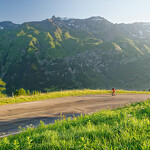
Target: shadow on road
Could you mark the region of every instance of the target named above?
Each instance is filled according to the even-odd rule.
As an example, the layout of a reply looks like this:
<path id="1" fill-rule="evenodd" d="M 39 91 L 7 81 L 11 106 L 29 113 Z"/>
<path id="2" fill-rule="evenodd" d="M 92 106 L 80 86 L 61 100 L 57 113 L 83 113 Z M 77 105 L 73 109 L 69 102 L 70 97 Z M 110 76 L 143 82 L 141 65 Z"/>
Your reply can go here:
<path id="1" fill-rule="evenodd" d="M 76 114 L 72 114 L 62 113 L 63 114 L 58 113 L 48 117 L 39 117 L 23 118 L 16 119 L 9 121 L 0 121 L 0 138 L 5 136 L 7 135 L 14 134 L 19 131 L 19 127 L 27 129 L 25 128 L 29 127 L 31 124 L 35 127 L 37 127 L 40 123 L 40 121 L 45 122 L 43 123 L 48 124 L 52 123 L 56 122 L 54 121 L 59 119 L 60 120 L 64 118 L 64 116 L 67 120 L 68 117 L 74 118 L 72 117 L 76 117 L 82 115 L 77 113 Z"/>

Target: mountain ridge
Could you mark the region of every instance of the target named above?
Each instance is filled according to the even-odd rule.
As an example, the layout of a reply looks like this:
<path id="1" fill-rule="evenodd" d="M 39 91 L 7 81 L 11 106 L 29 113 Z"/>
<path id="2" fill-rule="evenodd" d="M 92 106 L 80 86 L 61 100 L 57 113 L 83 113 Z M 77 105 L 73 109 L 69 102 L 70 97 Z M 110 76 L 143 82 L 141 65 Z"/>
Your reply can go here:
<path id="1" fill-rule="evenodd" d="M 40 21 L 36 20 L 38 21 L 28 21 L 21 23 L 16 23 L 12 21 L 6 20 L 8 21 L 0 21 L 0 23 L 5 22 L 10 22 L 17 25 L 21 25 L 25 23 L 34 22 L 40 22 L 48 19 L 57 18 L 64 20 L 75 20 L 73 19 L 78 20 L 85 20 L 93 18 L 100 18 L 106 20 L 111 23 L 114 24 L 123 24 L 127 25 L 128 24 L 128 25 L 135 24 L 150 24 L 150 22 L 141 22 L 139 21 L 130 23 L 123 23 L 125 22 L 118 23 L 114 23 L 110 21 L 109 21 L 103 17 L 99 16 L 93 16 L 86 18 L 79 18 L 71 17 L 73 18 L 65 17 L 57 17 L 54 15 L 50 18 L 48 18 Z"/>

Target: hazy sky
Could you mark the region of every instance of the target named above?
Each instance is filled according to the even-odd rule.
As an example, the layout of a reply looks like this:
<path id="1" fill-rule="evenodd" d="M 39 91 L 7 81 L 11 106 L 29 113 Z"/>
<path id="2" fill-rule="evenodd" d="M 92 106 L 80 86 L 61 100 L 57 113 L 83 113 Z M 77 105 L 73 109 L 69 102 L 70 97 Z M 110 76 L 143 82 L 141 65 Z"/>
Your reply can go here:
<path id="1" fill-rule="evenodd" d="M 101 16 L 114 23 L 122 23 L 143 22 L 150 22 L 150 0 L 0 0 L 0 21 L 11 21 L 15 23 L 21 23 L 29 21 L 38 21 L 50 18 L 54 15 L 57 17 L 64 17 L 83 18 L 87 18 L 93 16 Z"/>

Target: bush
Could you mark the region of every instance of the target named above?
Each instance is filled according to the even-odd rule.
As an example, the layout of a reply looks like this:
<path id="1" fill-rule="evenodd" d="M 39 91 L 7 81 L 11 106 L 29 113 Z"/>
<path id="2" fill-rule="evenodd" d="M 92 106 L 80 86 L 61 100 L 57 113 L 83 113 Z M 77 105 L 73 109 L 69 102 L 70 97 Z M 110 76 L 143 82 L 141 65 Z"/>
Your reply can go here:
<path id="1" fill-rule="evenodd" d="M 22 96 L 27 95 L 26 90 L 22 88 L 20 89 L 15 91 L 15 96 Z"/>
<path id="2" fill-rule="evenodd" d="M 0 98 L 2 98 L 6 97 L 6 94 L 3 94 L 0 90 Z"/>
<path id="3" fill-rule="evenodd" d="M 27 95 L 30 95 L 30 91 L 28 89 L 27 91 Z"/>
<path id="4" fill-rule="evenodd" d="M 40 94 L 42 92 L 37 91 L 33 91 L 32 94 L 33 95 Z"/>
<path id="5" fill-rule="evenodd" d="M 0 92 L 4 91 L 5 89 L 6 91 L 5 85 L 7 84 L 3 81 L 2 80 L 1 78 L 0 80 Z"/>

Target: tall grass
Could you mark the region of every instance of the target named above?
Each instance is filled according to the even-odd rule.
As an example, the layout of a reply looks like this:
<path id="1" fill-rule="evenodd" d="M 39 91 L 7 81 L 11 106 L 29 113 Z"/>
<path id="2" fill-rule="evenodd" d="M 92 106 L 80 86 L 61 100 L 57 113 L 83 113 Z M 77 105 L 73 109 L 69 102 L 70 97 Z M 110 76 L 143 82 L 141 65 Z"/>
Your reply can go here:
<path id="1" fill-rule="evenodd" d="M 72 90 L 64 91 L 54 92 L 44 93 L 28 96 L 22 96 L 11 98 L 13 97 L 5 98 L 0 98 L 0 105 L 9 104 L 19 103 L 23 102 L 27 102 L 40 100 L 44 100 L 48 99 L 64 97 L 73 96 L 89 95 L 100 94 L 109 94 L 112 92 L 109 90 L 95 90 L 85 89 L 83 90 Z M 131 91 L 117 90 L 116 94 L 117 93 L 120 94 L 124 94 L 128 93 L 133 94 L 131 93 L 136 94 L 150 94 L 150 92 L 142 91 Z"/>
<path id="2" fill-rule="evenodd" d="M 77 150 L 79 149 L 96 150 L 98 149 L 103 150 L 150 150 L 150 100 L 126 106 L 123 108 L 119 108 L 115 110 L 103 110 L 99 112 L 88 115 L 78 117 L 78 118 L 74 117 L 72 121 L 71 118 L 59 120 L 56 121 L 55 124 L 45 125 L 41 121 L 41 123 L 36 130 L 31 126 L 24 132 L 20 134 L 6 138 L 0 139 L 0 149 L 3 150 L 15 149 L 17 150 L 21 149 L 28 150 L 26 149 L 33 150 L 64 150 L 68 149 Z"/>

